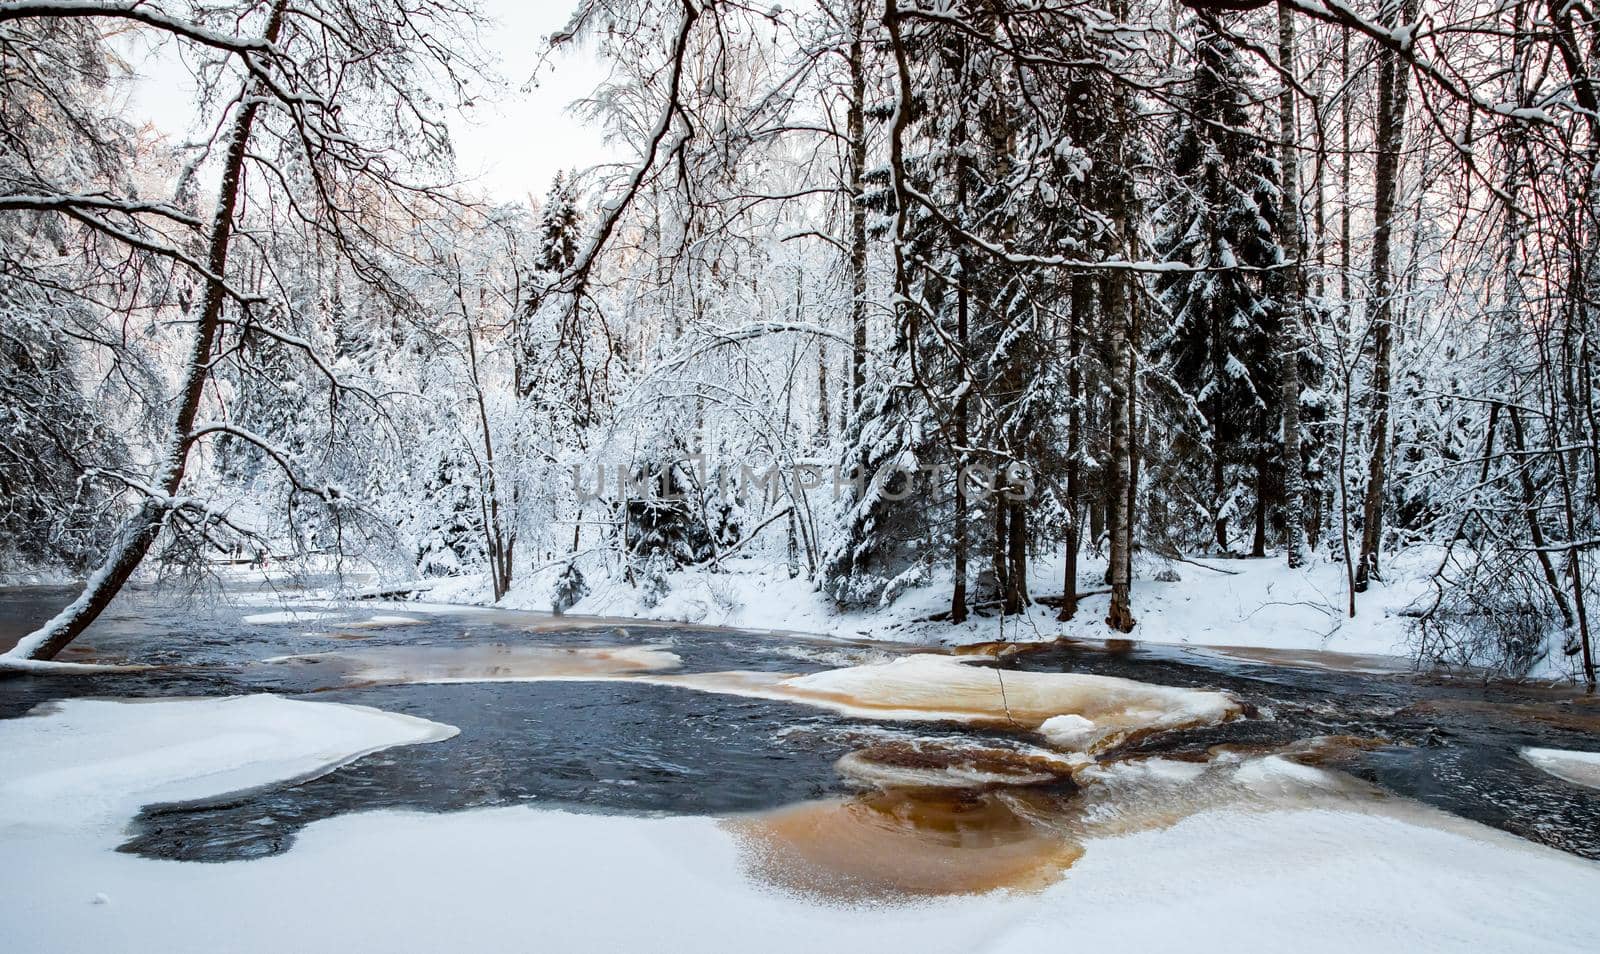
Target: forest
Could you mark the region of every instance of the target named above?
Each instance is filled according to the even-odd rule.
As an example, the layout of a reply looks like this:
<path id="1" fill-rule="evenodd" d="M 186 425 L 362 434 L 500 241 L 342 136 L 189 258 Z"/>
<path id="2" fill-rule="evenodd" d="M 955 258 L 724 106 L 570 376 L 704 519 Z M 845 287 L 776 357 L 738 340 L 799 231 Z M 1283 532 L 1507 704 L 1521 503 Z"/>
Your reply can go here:
<path id="1" fill-rule="evenodd" d="M 497 65 L 478 42 L 485 15 L 466 0 L 2 0 L 0 21 L 0 569 L 56 572 L 84 581 L 79 596 L 8 655 L 47 661 L 82 634 L 130 581 L 202 581 L 225 562 L 358 566 L 402 583 L 473 576 L 488 603 L 532 586 L 541 608 L 570 609 L 602 584 L 630 587 L 647 608 L 666 598 L 686 568 L 736 579 L 751 564 L 777 569 L 841 612 L 883 612 L 909 590 L 938 590 L 937 621 L 1004 620 L 1031 607 L 1138 638 L 1143 611 L 1135 583 L 1199 558 L 1331 567 L 1329 604 L 1347 619 L 1404 568 L 1421 594 L 1402 613 L 1418 659 L 1596 681 L 1591 610 L 1600 542 L 1600 217 L 1600 18 L 1589 4 L 1556 0 L 1143 0 L 578 0 L 563 31 L 527 39 L 524 61 Z M 457 169 L 449 116 L 527 80 L 564 48 L 600 59 L 608 75 L 572 107 L 606 133 L 621 158 L 530 184 L 527 202 L 495 202 Z M 169 45 L 199 85 L 189 139 L 121 113 L 132 35 Z"/>
<path id="2" fill-rule="evenodd" d="M 0 0 L 0 946 L 17 954 L 398 954 L 570 952 L 1031 954 L 1071 947 L 1192 954 L 1595 954 L 1600 883 L 1600 716 L 1594 612 L 1600 561 L 1600 11 L 1594 0 Z"/>

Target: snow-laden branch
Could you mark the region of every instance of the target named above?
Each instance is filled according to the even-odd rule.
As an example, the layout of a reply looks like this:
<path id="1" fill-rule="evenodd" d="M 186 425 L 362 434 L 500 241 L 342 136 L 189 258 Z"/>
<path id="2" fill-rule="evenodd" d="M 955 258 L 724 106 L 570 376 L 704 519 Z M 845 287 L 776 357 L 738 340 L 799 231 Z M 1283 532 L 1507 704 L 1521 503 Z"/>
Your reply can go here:
<path id="1" fill-rule="evenodd" d="M 666 372 L 683 366 L 704 355 L 720 349 L 767 336 L 784 333 L 797 333 L 836 341 L 847 346 L 851 344 L 849 336 L 818 325 L 799 322 L 773 320 L 753 323 L 730 329 L 711 327 L 699 327 L 694 330 L 697 335 L 702 335 L 709 340 L 704 343 L 667 358 L 650 369 L 650 375 Z"/>
<path id="2" fill-rule="evenodd" d="M 690 39 L 694 27 L 702 12 L 691 0 L 681 0 L 682 16 L 671 50 L 665 102 L 656 124 L 647 141 L 645 152 L 631 174 L 622 194 L 607 204 L 595 233 L 574 262 L 555 283 L 554 289 L 571 295 L 574 309 L 584 294 L 593 265 L 629 206 L 642 188 L 673 125 L 682 108 L 680 97 Z M 680 150 L 689 137 L 687 133 L 678 137 L 670 152 Z"/>
<path id="3" fill-rule="evenodd" d="M 167 203 L 116 198 L 100 195 L 48 194 L 9 194 L 0 196 L 0 211 L 66 211 L 70 209 L 90 209 L 125 213 L 131 216 L 146 214 L 155 215 L 194 229 L 201 229 L 205 224 L 197 217 L 189 214 Z"/>
<path id="4" fill-rule="evenodd" d="M 1486 91 L 1476 86 L 1465 86 L 1450 76 L 1437 64 L 1422 55 L 1416 47 L 1421 28 L 1421 22 L 1405 23 L 1390 26 L 1367 19 L 1339 0 L 1281 0 L 1311 18 L 1348 28 L 1367 36 L 1383 47 L 1397 53 L 1416 70 L 1435 84 L 1453 99 L 1480 111 L 1538 125 L 1550 125 L 1553 121 L 1548 112 L 1539 108 L 1516 106 L 1497 100 Z"/>
<path id="5" fill-rule="evenodd" d="M 216 49 L 233 53 L 256 52 L 277 52 L 275 45 L 263 37 L 242 37 L 209 29 L 189 20 L 168 14 L 157 5 L 137 0 L 126 2 L 102 2 L 98 0 L 11 0 L 0 3 L 0 23 L 34 17 L 82 18 L 89 17 L 123 19 L 150 26 Z"/>
<path id="6" fill-rule="evenodd" d="M 212 435 L 222 435 L 247 443 L 262 451 L 280 470 L 296 492 L 318 497 L 331 506 L 341 506 L 349 504 L 349 500 L 340 489 L 332 485 L 319 484 L 303 474 L 295 464 L 291 453 L 258 433 L 234 424 L 223 422 L 199 424 L 189 432 L 184 441 L 185 447 L 190 447 L 203 438 Z"/>

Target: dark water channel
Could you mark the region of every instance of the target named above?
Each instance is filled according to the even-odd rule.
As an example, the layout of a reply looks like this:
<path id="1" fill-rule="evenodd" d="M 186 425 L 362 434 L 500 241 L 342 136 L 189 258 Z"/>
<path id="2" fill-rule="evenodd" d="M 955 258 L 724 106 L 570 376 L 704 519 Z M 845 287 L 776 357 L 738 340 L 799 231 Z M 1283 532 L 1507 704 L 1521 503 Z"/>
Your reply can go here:
<path id="1" fill-rule="evenodd" d="M 126 596 L 73 648 L 72 661 L 148 664 L 142 672 L 0 677 L 0 718 L 20 717 L 38 704 L 64 698 L 144 698 L 272 692 L 309 700 L 356 703 L 458 726 L 461 734 L 448 741 L 388 749 L 301 784 L 271 786 L 205 802 L 148 806 L 130 826 L 124 851 L 159 858 L 220 862 L 280 853 L 311 821 L 378 808 L 442 811 L 515 804 L 551 805 L 600 812 L 721 814 L 771 808 L 853 790 L 834 768 L 835 760 L 867 743 L 899 736 L 1005 739 L 1000 733 L 952 723 L 895 724 L 846 718 L 808 706 L 631 682 L 486 682 L 354 685 L 335 661 L 266 662 L 285 655 L 360 652 L 374 647 L 665 647 L 683 660 L 678 672 L 745 670 L 803 673 L 885 658 L 891 648 L 691 626 L 552 619 L 541 614 L 336 606 L 327 618 L 249 623 L 246 617 L 280 608 L 174 604 L 166 598 L 136 593 Z M 1350 736 L 1367 741 L 1341 750 L 1331 765 L 1392 792 L 1585 857 L 1600 858 L 1600 793 L 1547 775 L 1518 757 L 1523 746 L 1600 751 L 1600 703 L 1576 692 L 1402 673 L 1351 673 L 1222 657 L 1178 648 L 1115 643 L 1060 644 L 1004 658 L 1005 668 L 1112 675 L 1160 684 L 1228 690 L 1250 707 L 1251 716 L 1224 725 L 1146 738 L 1122 753 L 1188 755 L 1220 746 L 1267 750 L 1316 736 Z M 0 646 L 49 616 L 72 595 L 64 589 L 0 589 Z M 376 614 L 420 621 L 357 626 Z"/>

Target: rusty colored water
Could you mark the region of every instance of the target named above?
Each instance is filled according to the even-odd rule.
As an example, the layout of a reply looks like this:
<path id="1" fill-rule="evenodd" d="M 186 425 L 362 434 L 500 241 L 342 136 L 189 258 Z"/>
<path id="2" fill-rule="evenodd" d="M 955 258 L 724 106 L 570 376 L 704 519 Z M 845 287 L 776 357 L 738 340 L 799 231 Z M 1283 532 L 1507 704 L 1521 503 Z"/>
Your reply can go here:
<path id="1" fill-rule="evenodd" d="M 1069 795 L 1023 788 L 1015 791 L 943 792 L 889 790 L 854 797 L 806 803 L 724 823 L 742 842 L 745 867 L 752 877 L 793 892 L 833 900 L 891 900 L 907 897 L 982 893 L 998 889 L 1035 890 L 1054 882 L 1085 852 L 1082 846 L 1048 824 L 1035 819 L 1067 811 Z"/>

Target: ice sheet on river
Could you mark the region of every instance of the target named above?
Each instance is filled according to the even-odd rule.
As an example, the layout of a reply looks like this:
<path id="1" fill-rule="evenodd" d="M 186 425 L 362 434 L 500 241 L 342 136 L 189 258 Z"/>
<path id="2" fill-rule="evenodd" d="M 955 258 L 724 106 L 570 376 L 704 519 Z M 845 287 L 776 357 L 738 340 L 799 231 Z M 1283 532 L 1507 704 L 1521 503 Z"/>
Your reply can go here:
<path id="1" fill-rule="evenodd" d="M 1570 783 L 1600 790 L 1600 752 L 1594 752 L 1540 748 L 1524 748 L 1521 752 L 1522 757 L 1532 764 L 1549 773 Z"/>
<path id="2" fill-rule="evenodd" d="M 972 659 L 922 653 L 883 662 L 785 678 L 749 672 L 655 676 L 653 681 L 820 706 L 853 717 L 892 720 L 944 720 L 1007 725 L 1038 731 L 1060 748 L 1092 752 L 1140 734 L 1218 723 L 1241 713 L 1240 704 L 1227 693 L 1157 685 L 1120 678 L 1085 674 L 1003 670 L 975 664 Z"/>
<path id="3" fill-rule="evenodd" d="M 1585 910 L 1600 889 L 1600 867 L 1496 833 L 1467 834 L 1372 814 L 1323 810 L 1203 813 L 1166 828 L 1092 842 L 1063 878 L 1034 895 L 1008 892 L 935 898 L 912 904 L 839 904 L 810 901 L 748 879 L 740 837 L 707 817 L 624 817 L 509 807 L 450 814 L 370 812 L 317 822 L 285 856 L 219 865 L 160 862 L 37 837 L 0 838 L 0 923 L 7 924 L 7 950 L 19 954 L 71 951 L 210 952 L 413 952 L 640 951 L 715 954 L 742 952 L 897 951 L 1029 954 L 1069 946 L 1088 950 L 1209 952 L 1292 951 L 1302 954 L 1461 952 L 1591 953 L 1594 928 L 1581 918 L 1553 913 Z"/>
<path id="4" fill-rule="evenodd" d="M 9 824 L 80 829 L 121 825 L 145 804 L 203 798 L 321 773 L 383 748 L 448 739 L 457 733 L 456 727 L 358 705 L 296 701 L 265 694 L 235 697 L 149 701 L 70 700 L 41 706 L 25 717 L 0 721 L 0 831 Z"/>
<path id="5" fill-rule="evenodd" d="M 512 681 L 589 681 L 679 667 L 679 656 L 659 646 L 544 646 L 475 644 L 462 646 L 405 646 L 377 647 L 357 651 L 295 655 L 271 659 L 266 662 L 293 664 L 329 664 L 344 668 L 346 677 L 354 683 L 399 684 L 433 684 Z"/>

